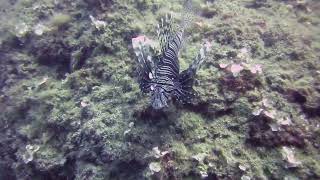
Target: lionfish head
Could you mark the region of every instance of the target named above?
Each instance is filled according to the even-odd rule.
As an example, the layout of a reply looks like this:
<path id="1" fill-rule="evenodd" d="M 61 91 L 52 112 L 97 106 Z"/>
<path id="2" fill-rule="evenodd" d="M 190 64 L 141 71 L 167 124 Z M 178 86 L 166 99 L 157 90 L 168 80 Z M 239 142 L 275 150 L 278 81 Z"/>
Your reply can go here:
<path id="1" fill-rule="evenodd" d="M 156 109 L 161 109 L 168 106 L 167 102 L 168 100 L 168 95 L 167 97 L 166 93 L 162 87 L 158 85 L 152 85 L 151 88 L 151 103 L 153 108 Z"/>

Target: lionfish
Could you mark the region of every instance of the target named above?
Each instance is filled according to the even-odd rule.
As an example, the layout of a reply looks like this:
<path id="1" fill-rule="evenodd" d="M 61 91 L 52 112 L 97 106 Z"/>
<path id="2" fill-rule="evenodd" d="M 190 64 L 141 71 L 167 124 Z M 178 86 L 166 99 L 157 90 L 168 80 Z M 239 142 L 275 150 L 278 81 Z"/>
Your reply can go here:
<path id="1" fill-rule="evenodd" d="M 168 106 L 168 102 L 172 99 L 177 100 L 183 104 L 188 103 L 195 97 L 196 93 L 192 86 L 194 83 L 196 73 L 202 63 L 205 59 L 205 56 L 209 48 L 208 44 L 201 47 L 200 51 L 194 59 L 192 64 L 185 70 L 181 72 L 180 71 L 178 56 L 185 39 L 185 29 L 189 23 L 190 17 L 184 14 L 182 23 L 175 28 L 173 23 L 172 16 L 166 15 L 157 26 L 157 33 L 160 45 L 160 52 L 156 53 L 155 49 L 152 45 L 152 41 L 144 36 L 140 36 L 132 39 L 133 48 L 138 62 L 138 81 L 140 88 L 143 93 L 151 93 L 151 104 L 154 109 L 161 109 Z"/>

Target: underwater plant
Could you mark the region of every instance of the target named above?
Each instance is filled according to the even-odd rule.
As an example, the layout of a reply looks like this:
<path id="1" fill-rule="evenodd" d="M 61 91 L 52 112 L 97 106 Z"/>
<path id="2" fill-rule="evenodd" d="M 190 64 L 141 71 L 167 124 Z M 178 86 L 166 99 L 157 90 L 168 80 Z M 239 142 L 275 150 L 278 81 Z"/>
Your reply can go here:
<path id="1" fill-rule="evenodd" d="M 138 61 L 138 69 L 139 73 L 138 81 L 142 92 L 147 93 L 151 93 L 151 104 L 154 109 L 161 109 L 168 106 L 168 102 L 172 99 L 175 99 L 184 104 L 186 103 L 190 103 L 195 96 L 195 92 L 192 87 L 194 83 L 196 73 L 205 59 L 207 51 L 209 50 L 210 44 L 203 45 L 198 54 L 194 59 L 191 65 L 184 71 L 180 72 L 178 55 L 179 57 L 179 51 L 182 47 L 185 39 L 185 30 L 190 22 L 190 18 L 189 10 L 185 8 L 185 10 L 181 24 L 175 27 L 172 20 L 172 16 L 168 15 L 164 18 L 161 19 L 161 23 L 158 24 L 157 33 L 161 49 L 159 53 L 151 53 L 153 52 L 158 52 L 152 48 L 152 41 L 144 36 L 140 36 L 132 39 L 133 48 Z"/>

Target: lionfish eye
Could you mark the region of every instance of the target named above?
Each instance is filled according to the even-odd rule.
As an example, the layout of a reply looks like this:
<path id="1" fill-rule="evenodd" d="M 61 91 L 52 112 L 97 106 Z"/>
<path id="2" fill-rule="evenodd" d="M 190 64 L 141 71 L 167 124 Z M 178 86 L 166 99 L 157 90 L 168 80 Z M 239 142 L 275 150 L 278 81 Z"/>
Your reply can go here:
<path id="1" fill-rule="evenodd" d="M 154 85 L 151 85 L 150 87 L 151 91 L 154 91 Z"/>

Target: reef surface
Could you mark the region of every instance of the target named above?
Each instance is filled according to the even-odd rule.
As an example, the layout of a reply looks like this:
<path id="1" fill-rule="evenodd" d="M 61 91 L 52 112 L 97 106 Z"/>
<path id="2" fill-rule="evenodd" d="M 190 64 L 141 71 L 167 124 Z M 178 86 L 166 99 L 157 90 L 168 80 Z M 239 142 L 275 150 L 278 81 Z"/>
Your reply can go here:
<path id="1" fill-rule="evenodd" d="M 131 43 L 131 39 L 141 35 L 156 39 L 155 27 L 160 19 L 170 12 L 179 21 L 179 13 L 183 8 L 182 2 L 158 0 L 37 0 L 0 0 L 0 179 L 12 180 L 47 179 L 203 179 L 320 179 L 320 1 L 313 0 L 193 0 L 196 17 L 188 31 L 188 37 L 180 56 L 180 67 L 186 70 L 204 40 L 212 42 L 211 51 L 198 74 L 196 86 L 198 97 L 191 104 L 183 105 L 170 104 L 170 108 L 156 113 L 150 107 L 148 96 L 141 93 L 136 78 L 136 62 Z"/>

